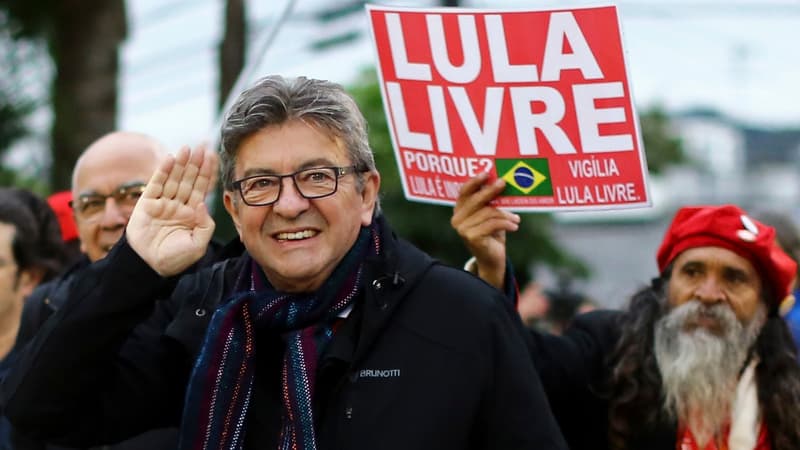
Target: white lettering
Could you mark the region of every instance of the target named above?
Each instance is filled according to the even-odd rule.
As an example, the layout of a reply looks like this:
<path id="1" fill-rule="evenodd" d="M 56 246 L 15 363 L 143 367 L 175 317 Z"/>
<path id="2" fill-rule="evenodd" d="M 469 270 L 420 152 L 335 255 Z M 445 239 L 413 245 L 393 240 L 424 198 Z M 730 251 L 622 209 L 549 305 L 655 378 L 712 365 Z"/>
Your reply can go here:
<path id="1" fill-rule="evenodd" d="M 535 131 L 540 130 L 552 147 L 556 154 L 575 154 L 576 150 L 561 127 L 557 125 L 564 117 L 566 110 L 563 98 L 557 90 L 551 87 L 541 86 L 531 87 L 510 87 L 515 127 L 520 148 L 520 155 L 538 155 L 539 151 Z M 544 103 L 544 111 L 535 115 L 532 111 L 532 102 Z"/>
<path id="2" fill-rule="evenodd" d="M 422 172 L 436 173 L 446 175 L 453 177 L 473 177 L 480 173 L 488 171 L 493 167 L 493 160 L 489 158 L 468 158 L 411 151 L 402 151 L 402 157 L 404 164 L 405 170 L 416 170 Z"/>
<path id="3" fill-rule="evenodd" d="M 587 84 L 577 84 L 573 86 L 573 93 L 575 101 L 578 125 L 583 153 L 606 152 L 621 152 L 634 150 L 633 139 L 630 134 L 600 136 L 598 124 L 617 123 L 622 123 L 626 120 L 624 107 L 608 108 L 597 108 L 595 103 L 596 99 L 619 98 L 623 97 L 623 86 L 621 82 L 613 82 L 611 83 Z"/>
<path id="4" fill-rule="evenodd" d="M 512 65 L 509 60 L 506 36 L 501 15 L 485 15 L 485 23 L 487 31 L 487 38 L 490 60 L 492 68 L 494 80 L 499 83 L 506 82 L 538 82 L 538 68 L 536 64 L 528 64 Z"/>
<path id="5" fill-rule="evenodd" d="M 483 124 L 479 124 L 474 110 L 467 95 L 465 88 L 461 87 L 450 87 L 449 91 L 455 105 L 456 109 L 474 150 L 477 155 L 495 155 L 504 93 L 503 88 L 499 87 L 490 87 L 486 89 L 483 117 Z"/>
<path id="6" fill-rule="evenodd" d="M 383 369 L 385 370 L 377 369 L 362 369 L 359 373 L 359 378 L 380 378 L 399 377 L 401 374 L 400 369 Z"/>
<path id="7" fill-rule="evenodd" d="M 386 88 L 389 101 L 389 105 L 395 125 L 395 129 L 397 134 L 398 143 L 400 147 L 410 148 L 429 151 L 433 151 L 430 135 L 418 132 L 412 132 L 409 128 L 405 106 L 402 96 L 401 87 L 399 83 L 395 82 L 386 82 Z"/>
<path id="8" fill-rule="evenodd" d="M 591 191 L 588 186 L 584 186 L 582 195 L 578 186 L 557 186 L 555 189 L 556 198 L 559 204 L 576 205 L 582 205 L 595 202 Z"/>
<path id="9" fill-rule="evenodd" d="M 608 158 L 596 159 L 593 155 L 591 159 L 576 160 L 568 161 L 570 172 L 573 178 L 584 178 L 607 177 L 617 176 L 621 175 L 614 159 Z"/>
<path id="10" fill-rule="evenodd" d="M 470 15 L 459 15 L 458 20 L 460 35 L 459 41 L 462 46 L 463 62 L 461 66 L 453 66 L 450 60 L 441 15 L 429 14 L 426 18 L 431 49 L 434 66 L 444 79 L 454 83 L 469 83 L 475 80 L 480 72 L 482 62 L 474 16 Z"/>
<path id="11" fill-rule="evenodd" d="M 397 78 L 411 80 L 428 81 L 432 80 L 431 70 L 429 64 L 419 63 L 409 63 L 407 52 L 405 45 L 405 40 L 399 14 L 395 13 L 385 13 L 388 39 Z"/>
<path id="12" fill-rule="evenodd" d="M 597 185 L 594 187 L 598 202 L 605 203 L 612 203 L 633 202 L 638 200 L 633 183 L 618 183 L 614 184 L 609 184 Z"/>
<path id="13" fill-rule="evenodd" d="M 450 130 L 449 121 L 445 104 L 444 95 L 442 87 L 433 85 L 427 87 L 431 109 L 431 115 L 434 128 L 437 147 L 438 151 L 442 153 L 453 153 L 452 140 Z"/>
<path id="14" fill-rule="evenodd" d="M 562 70 L 579 69 L 585 79 L 602 79 L 603 75 L 591 51 L 590 47 L 571 12 L 554 12 L 550 17 L 542 65 L 541 81 L 559 81 Z M 572 53 L 563 53 L 565 38 L 571 48 Z"/>

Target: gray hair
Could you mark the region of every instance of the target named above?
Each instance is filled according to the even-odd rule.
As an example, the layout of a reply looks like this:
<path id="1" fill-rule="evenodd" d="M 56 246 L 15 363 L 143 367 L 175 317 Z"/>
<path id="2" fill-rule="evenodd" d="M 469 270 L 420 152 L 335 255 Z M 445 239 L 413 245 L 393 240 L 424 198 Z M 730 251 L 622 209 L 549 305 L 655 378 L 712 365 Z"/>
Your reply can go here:
<path id="1" fill-rule="evenodd" d="M 279 125 L 298 119 L 329 132 L 335 137 L 341 139 L 347 149 L 352 162 L 359 171 L 376 171 L 373 154 L 369 146 L 366 121 L 352 97 L 338 84 L 328 81 L 300 77 L 287 79 L 277 74 L 260 79 L 253 86 L 242 93 L 228 112 L 221 129 L 221 172 L 222 184 L 225 190 L 232 191 L 234 168 L 239 147 L 242 141 L 258 131 L 273 125 Z M 359 189 L 363 188 L 362 180 L 359 176 Z"/>
<path id="2" fill-rule="evenodd" d="M 751 350 L 766 320 L 768 307 L 763 303 L 759 304 L 755 316 L 746 323 L 741 323 L 729 305 L 718 303 L 708 306 L 694 299 L 676 307 L 656 322 L 654 333 L 654 354 L 663 380 L 664 408 L 673 420 L 686 422 L 699 443 L 705 444 L 730 419 L 731 403 L 731 387 L 739 377 L 748 359 Z M 713 318 L 721 327 L 718 335 L 701 327 L 688 331 L 686 326 L 701 317 Z M 700 417 L 692 417 L 695 410 L 704 412 Z"/>

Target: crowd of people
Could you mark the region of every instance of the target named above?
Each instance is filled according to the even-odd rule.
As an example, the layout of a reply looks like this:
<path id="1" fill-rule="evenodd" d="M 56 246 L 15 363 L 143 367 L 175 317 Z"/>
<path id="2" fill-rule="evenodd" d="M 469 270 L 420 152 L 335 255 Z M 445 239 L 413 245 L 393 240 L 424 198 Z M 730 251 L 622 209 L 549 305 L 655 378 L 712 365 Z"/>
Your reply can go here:
<path id="1" fill-rule="evenodd" d="M 519 228 L 519 215 L 491 206 L 506 182 L 479 175 L 463 185 L 450 223 L 474 257 L 465 269 L 447 267 L 395 233 L 380 207 L 381 178 L 368 143 L 365 120 L 352 98 L 338 85 L 324 80 L 267 76 L 241 93 L 222 123 L 220 151 L 186 147 L 170 155 L 155 138 L 122 130 L 101 137 L 85 150 L 74 167 L 71 191 L 45 201 L 21 189 L 0 189 L 0 363 L 2 413 L 0 443 L 4 448 L 227 449 L 542 449 L 787 450 L 800 448 L 800 368 L 790 327 L 800 251 L 800 234 L 773 215 L 751 215 L 736 205 L 685 206 L 678 211 L 654 250 L 659 272 L 631 298 L 626 310 L 602 310 L 592 300 L 568 289 L 544 291 L 536 284 L 520 286 L 508 266 L 505 236 Z M 215 226 L 205 203 L 218 178 L 223 188 L 223 202 L 239 237 L 222 245 L 211 240 Z"/>

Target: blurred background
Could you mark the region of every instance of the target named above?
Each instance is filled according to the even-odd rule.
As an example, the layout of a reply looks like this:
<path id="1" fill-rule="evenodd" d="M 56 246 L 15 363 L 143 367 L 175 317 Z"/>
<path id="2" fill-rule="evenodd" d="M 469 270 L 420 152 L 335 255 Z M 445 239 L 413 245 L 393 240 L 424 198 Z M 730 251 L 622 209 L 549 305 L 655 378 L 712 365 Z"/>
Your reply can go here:
<path id="1" fill-rule="evenodd" d="M 68 188 L 73 162 L 89 143 L 112 129 L 139 131 L 160 139 L 171 149 L 217 139 L 220 114 L 230 96 L 265 74 L 304 75 L 341 82 L 357 98 L 370 124 L 372 142 L 383 177 L 383 209 L 400 233 L 444 261 L 459 266 L 468 256 L 449 224 L 451 208 L 407 202 L 403 197 L 374 70 L 374 53 L 361 0 L 0 0 L 0 184 L 28 187 L 42 194 Z M 800 1 L 701 1 L 638 0 L 618 2 L 630 80 L 640 120 L 650 173 L 653 208 L 612 212 L 583 212 L 523 215 L 523 229 L 509 237 L 509 249 L 521 285 L 532 278 L 545 287 L 581 291 L 597 305 L 622 306 L 631 293 L 656 274 L 655 251 L 673 211 L 683 204 L 736 202 L 748 209 L 775 209 L 800 220 L 800 47 Z M 494 8 L 569 7 L 598 4 L 584 1 L 443 0 L 439 1 L 388 1 L 380 3 L 405 6 L 452 6 Z M 218 238 L 225 239 L 234 235 L 226 214 L 217 207 Z"/>

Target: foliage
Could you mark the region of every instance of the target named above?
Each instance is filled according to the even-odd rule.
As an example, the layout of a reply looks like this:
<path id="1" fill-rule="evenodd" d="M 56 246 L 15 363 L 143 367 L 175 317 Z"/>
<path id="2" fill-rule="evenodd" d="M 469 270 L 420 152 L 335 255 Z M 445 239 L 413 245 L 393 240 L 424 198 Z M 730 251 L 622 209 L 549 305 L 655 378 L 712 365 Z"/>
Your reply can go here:
<path id="1" fill-rule="evenodd" d="M 681 141 L 670 132 L 669 125 L 669 118 L 664 110 L 660 107 L 656 106 L 646 111 L 639 116 L 642 137 L 649 171 L 656 174 L 661 173 L 667 166 L 674 165 L 684 162 L 686 159 L 682 146 Z"/>
<path id="2" fill-rule="evenodd" d="M 27 135 L 28 129 L 24 122 L 24 119 L 32 108 L 31 102 L 24 102 L 14 101 L 11 95 L 0 88 L 0 155 L 10 148 L 15 141 Z"/>
<path id="3" fill-rule="evenodd" d="M 55 0 L 0 0 L 0 10 L 4 11 L 10 19 L 9 22 L 11 32 L 14 39 L 38 37 L 46 34 L 54 19 L 53 11 L 55 6 Z"/>
<path id="4" fill-rule="evenodd" d="M 374 152 L 377 166 L 382 176 L 381 189 L 381 207 L 397 233 L 442 261 L 457 266 L 462 265 L 469 256 L 463 243 L 450 225 L 452 207 L 412 202 L 405 199 L 393 150 L 376 75 L 374 70 L 366 70 L 349 90 L 358 103 L 368 122 L 370 142 Z M 547 214 L 529 214 L 524 216 L 520 229 L 508 236 L 507 248 L 519 279 L 526 280 L 529 276 L 526 270 L 533 264 L 544 264 L 551 267 L 564 269 L 576 276 L 584 277 L 589 274 L 586 266 L 557 245 L 551 235 L 551 217 Z"/>
<path id="5" fill-rule="evenodd" d="M 116 119 L 117 95 L 118 49 L 127 31 L 124 0 L 0 0 L 0 16 L 11 39 L 20 46 L 32 42 L 38 42 L 49 57 L 55 76 L 39 77 L 27 73 L 27 78 L 50 84 L 49 91 L 43 94 L 53 113 L 49 144 L 52 156 L 51 187 L 59 189 L 69 186 L 73 166 L 81 152 L 95 139 L 114 129 Z"/>
<path id="6" fill-rule="evenodd" d="M 35 103 L 27 93 L 24 87 L 26 80 L 25 69 L 29 68 L 32 50 L 30 45 L 19 46 L 13 39 L 15 26 L 0 9 L 0 157 L 9 150 L 15 141 L 24 137 L 30 132 L 25 122 L 26 118 L 35 109 Z"/>

